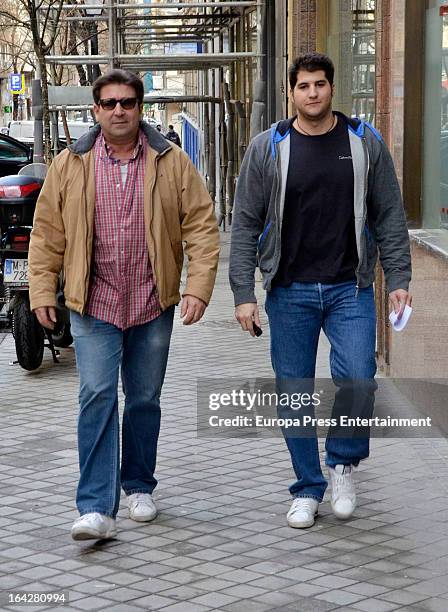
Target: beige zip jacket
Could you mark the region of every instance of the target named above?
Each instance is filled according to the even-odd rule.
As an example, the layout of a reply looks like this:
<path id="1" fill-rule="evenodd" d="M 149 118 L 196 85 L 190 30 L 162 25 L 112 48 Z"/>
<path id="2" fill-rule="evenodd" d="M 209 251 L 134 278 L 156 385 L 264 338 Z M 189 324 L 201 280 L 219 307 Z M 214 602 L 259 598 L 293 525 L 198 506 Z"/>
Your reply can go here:
<path id="1" fill-rule="evenodd" d="M 219 235 L 213 205 L 203 181 L 186 153 L 168 141 L 153 128 L 142 122 L 140 126 L 149 143 L 144 182 L 144 209 L 147 247 L 162 310 L 180 301 L 180 281 L 185 249 L 188 260 L 188 270 L 183 294 L 189 294 L 209 303 L 214 285 L 219 254 Z M 97 125 L 70 147 L 56 157 L 50 168 L 36 206 L 29 252 L 29 269 L 31 309 L 46 306 L 55 306 L 57 281 L 62 269 L 64 277 L 64 292 L 67 307 L 81 314 L 85 312 L 90 280 L 94 229 L 95 179 L 93 146 L 101 128 Z"/>

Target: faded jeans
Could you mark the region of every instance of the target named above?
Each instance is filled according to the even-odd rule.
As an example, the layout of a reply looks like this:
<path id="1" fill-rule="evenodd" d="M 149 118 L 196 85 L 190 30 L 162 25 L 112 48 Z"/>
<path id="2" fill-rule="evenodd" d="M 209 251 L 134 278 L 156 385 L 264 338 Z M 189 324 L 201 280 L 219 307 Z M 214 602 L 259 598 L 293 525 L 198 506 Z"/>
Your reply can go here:
<path id="1" fill-rule="evenodd" d="M 81 516 L 86 513 L 97 512 L 114 518 L 118 511 L 121 486 L 127 495 L 139 492 L 151 494 L 157 483 L 154 475 L 160 423 L 160 396 L 165 374 L 172 329 L 174 306 L 164 311 L 161 315 L 146 324 L 135 326 L 123 331 L 113 325 L 87 315 L 83 316 L 71 311 L 71 326 L 80 378 L 78 441 L 80 477 L 77 493 L 77 507 Z M 122 459 L 120 467 L 118 396 L 119 367 L 125 399 L 122 428 Z"/>
<path id="2" fill-rule="evenodd" d="M 319 336 L 322 328 L 331 345 L 330 360 L 331 375 L 338 389 L 335 395 L 332 416 L 342 414 L 349 403 L 358 402 L 355 408 L 360 416 L 372 416 L 374 402 L 376 364 L 375 355 L 376 319 L 373 286 L 361 289 L 356 296 L 356 282 L 351 281 L 338 284 L 294 283 L 287 287 L 275 287 L 267 294 L 266 309 L 269 319 L 271 338 L 271 358 L 279 392 L 294 385 L 308 384 L 308 388 L 295 389 L 310 392 L 309 383 L 313 384 Z M 283 430 L 297 480 L 290 488 L 290 493 L 295 497 L 311 497 L 321 502 L 328 483 L 322 473 L 319 459 L 317 435 L 300 435 L 293 427 L 291 431 Z M 340 434 L 326 436 L 326 464 L 333 467 L 338 464 L 355 465 L 369 456 L 369 435 L 359 435 L 345 438 Z M 279 415 L 284 416 L 289 411 L 279 408 Z M 314 417 L 314 407 L 310 406 L 309 413 Z"/>

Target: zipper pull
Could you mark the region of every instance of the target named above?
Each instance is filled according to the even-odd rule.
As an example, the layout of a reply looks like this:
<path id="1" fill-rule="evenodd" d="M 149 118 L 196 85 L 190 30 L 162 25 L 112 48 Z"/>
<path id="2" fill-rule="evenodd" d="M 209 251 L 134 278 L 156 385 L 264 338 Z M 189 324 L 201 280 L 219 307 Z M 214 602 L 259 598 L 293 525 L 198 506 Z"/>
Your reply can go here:
<path id="1" fill-rule="evenodd" d="M 358 298 L 359 288 L 358 284 L 357 286 L 356 284 L 355 299 L 357 299 Z"/>

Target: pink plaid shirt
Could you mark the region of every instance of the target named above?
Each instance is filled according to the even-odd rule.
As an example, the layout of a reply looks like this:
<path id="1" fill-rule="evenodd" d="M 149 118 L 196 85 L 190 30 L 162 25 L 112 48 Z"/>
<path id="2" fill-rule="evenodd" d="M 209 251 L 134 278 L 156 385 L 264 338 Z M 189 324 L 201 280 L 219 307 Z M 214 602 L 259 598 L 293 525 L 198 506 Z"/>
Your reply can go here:
<path id="1" fill-rule="evenodd" d="M 123 330 L 133 326 L 144 324 L 157 317 L 161 312 L 157 291 L 148 254 L 144 216 L 144 180 L 147 145 L 145 136 L 140 131 L 138 143 L 132 158 L 128 163 L 126 181 L 122 182 L 121 162 L 110 158 L 102 133 L 97 138 L 94 149 L 95 161 L 95 181 L 96 189 L 92 269 L 86 313 L 96 318 L 110 323 Z"/>

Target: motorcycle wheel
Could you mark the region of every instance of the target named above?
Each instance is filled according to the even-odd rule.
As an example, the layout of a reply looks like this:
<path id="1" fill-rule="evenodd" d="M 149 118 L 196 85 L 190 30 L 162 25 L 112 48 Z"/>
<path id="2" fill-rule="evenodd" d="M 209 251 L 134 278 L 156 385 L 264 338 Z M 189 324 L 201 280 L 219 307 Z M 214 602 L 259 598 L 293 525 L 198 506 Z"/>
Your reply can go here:
<path id="1" fill-rule="evenodd" d="M 42 363 L 44 348 L 44 331 L 33 312 L 31 312 L 28 299 L 24 297 L 18 297 L 15 305 L 13 309 L 13 333 L 15 341 L 17 359 L 21 367 L 26 370 L 32 371 L 38 368 Z"/>
<path id="2" fill-rule="evenodd" d="M 70 323 L 66 323 L 61 326 L 60 330 L 56 333 L 52 332 L 52 337 L 54 345 L 59 348 L 66 348 L 70 346 L 73 342 L 73 338 L 71 334 L 71 330 Z"/>

